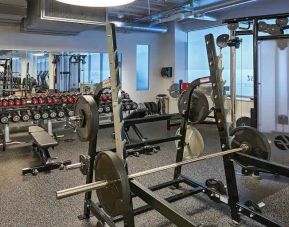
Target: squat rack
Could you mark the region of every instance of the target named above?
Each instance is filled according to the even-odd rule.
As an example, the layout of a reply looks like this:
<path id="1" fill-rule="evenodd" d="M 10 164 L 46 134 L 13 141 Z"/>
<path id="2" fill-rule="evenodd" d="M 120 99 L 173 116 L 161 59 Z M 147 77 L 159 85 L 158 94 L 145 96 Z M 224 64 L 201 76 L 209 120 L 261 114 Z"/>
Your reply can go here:
<path id="1" fill-rule="evenodd" d="M 289 13 L 285 13 L 283 14 L 278 14 L 264 15 L 247 17 L 243 17 L 223 20 L 223 23 L 228 25 L 233 24 L 240 23 L 244 22 L 249 24 L 250 28 L 247 30 L 239 30 L 231 31 L 231 37 L 234 37 L 246 35 L 253 35 L 253 83 L 254 91 L 253 95 L 254 105 L 253 109 L 251 111 L 251 126 L 257 128 L 258 128 L 259 124 L 258 120 L 259 112 L 259 85 L 260 87 L 259 78 L 259 66 L 258 68 L 259 60 L 259 49 L 258 42 L 261 41 L 270 40 L 289 39 L 289 34 L 284 34 L 284 30 L 289 29 L 288 25 L 281 28 L 281 34 L 260 35 L 259 32 L 260 32 L 259 27 L 259 22 L 263 20 L 289 18 Z M 236 56 L 236 48 L 231 47 L 231 57 Z M 233 61 L 235 60 L 231 58 L 231 70 L 235 70 Z M 232 97 L 235 97 L 234 93 Z M 251 30 L 251 25 L 253 25 Z M 232 105 L 235 102 L 233 101 Z M 234 105 L 233 110 L 234 112 Z"/>
<path id="2" fill-rule="evenodd" d="M 267 161 L 241 153 L 226 154 L 223 159 L 228 191 L 228 195 L 226 196 L 219 192 L 181 173 L 181 166 L 177 166 L 172 180 L 147 188 L 135 180 L 129 180 L 131 197 L 131 209 L 122 216 L 114 217 L 113 218 L 107 215 L 99 204 L 92 201 L 92 191 L 86 191 L 85 198 L 84 214 L 81 218 L 89 219 L 91 212 L 98 220 L 111 226 L 115 226 L 115 222 L 123 219 L 126 227 L 134 227 L 134 216 L 145 212 L 152 209 L 156 210 L 172 222 L 178 226 L 196 226 L 187 216 L 173 209 L 170 203 L 193 195 L 202 192 L 214 199 L 229 206 L 231 211 L 231 217 L 234 223 L 240 223 L 240 214 L 242 214 L 266 226 L 283 226 L 278 223 L 267 218 L 257 211 L 254 210 L 244 203 L 239 201 L 238 191 L 234 166 L 234 162 L 242 162 L 265 170 L 271 173 L 289 177 L 289 168 L 285 166 Z M 211 76 L 198 79 L 194 81 L 189 85 L 188 92 L 190 92 L 187 109 L 182 120 L 180 133 L 181 137 L 178 144 L 176 162 L 178 163 L 182 161 L 183 157 L 188 119 L 192 94 L 197 87 L 202 84 L 211 83 L 213 90 L 215 106 L 215 117 L 219 133 L 222 150 L 227 150 L 230 148 L 229 139 L 229 135 L 225 118 L 222 81 L 221 78 L 222 72 L 221 61 L 221 57 L 217 58 L 214 40 L 214 36 L 210 34 L 205 37 Z M 158 196 L 153 192 L 171 186 L 179 187 L 180 182 L 192 187 L 192 189 L 164 199 Z M 93 176 L 95 160 L 97 153 L 96 149 L 97 133 L 89 145 L 90 164 L 86 182 L 88 184 L 93 182 Z M 114 24 L 108 25 L 108 42 L 110 46 L 110 56 L 116 56 L 117 54 L 115 31 Z M 147 205 L 133 210 L 132 205 L 132 197 L 137 196 L 147 203 Z M 114 57 L 110 59 L 112 75 L 112 79 L 117 83 L 118 67 Z M 121 146 L 117 150 L 125 160 L 125 146 Z M 134 119 L 135 123 L 139 120 Z M 120 138 L 123 136 L 118 134 Z M 124 122 L 120 121 L 121 125 Z"/>

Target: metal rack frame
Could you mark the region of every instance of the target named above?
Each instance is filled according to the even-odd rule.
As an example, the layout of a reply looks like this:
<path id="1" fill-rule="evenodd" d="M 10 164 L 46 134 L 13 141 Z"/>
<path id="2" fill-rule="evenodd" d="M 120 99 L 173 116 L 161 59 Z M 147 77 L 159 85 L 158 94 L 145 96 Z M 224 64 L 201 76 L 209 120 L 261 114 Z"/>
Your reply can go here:
<path id="1" fill-rule="evenodd" d="M 254 103 L 254 107 L 252 111 L 251 116 L 252 127 L 258 128 L 259 122 L 258 124 L 259 108 L 259 69 L 258 65 L 259 59 L 259 49 L 258 42 L 261 41 L 268 40 L 289 39 L 289 34 L 284 34 L 283 30 L 283 34 L 277 35 L 269 35 L 265 36 L 263 35 L 259 35 L 259 31 L 258 26 L 259 21 L 269 19 L 273 19 L 289 17 L 289 13 L 285 13 L 283 14 L 278 14 L 264 15 L 248 17 L 243 17 L 223 20 L 223 23 L 226 24 L 234 23 L 245 22 L 251 23 L 253 26 L 251 30 L 246 30 L 236 31 L 235 34 L 236 36 L 251 35 L 253 36 L 253 72 L 254 94 L 254 98 L 253 96 Z M 284 30 L 289 28 L 285 27 Z"/>
<path id="2" fill-rule="evenodd" d="M 86 192 L 85 196 L 84 213 L 80 218 L 90 219 L 90 213 L 99 219 L 102 223 L 106 223 L 110 226 L 115 226 L 116 221 L 124 220 L 124 226 L 129 227 L 135 226 L 134 220 L 134 216 L 145 212 L 152 209 L 156 210 L 172 222 L 178 226 L 198 226 L 192 222 L 188 216 L 181 213 L 174 209 L 170 203 L 193 195 L 201 192 L 219 199 L 220 202 L 229 206 L 231 211 L 231 218 L 234 223 L 240 223 L 240 214 L 242 214 L 266 226 L 283 226 L 277 222 L 269 219 L 260 213 L 255 211 L 239 201 L 238 190 L 234 165 L 234 161 L 244 161 L 257 167 L 268 170 L 273 173 L 289 177 L 289 169 L 288 167 L 266 161 L 240 153 L 225 155 L 223 159 L 228 191 L 228 195 L 224 196 L 203 184 L 194 180 L 189 177 L 182 174 L 181 167 L 175 168 L 174 176 L 172 180 L 148 188 L 144 186 L 136 180 L 130 180 L 131 196 L 131 208 L 132 206 L 132 197 L 140 197 L 147 205 L 138 208 L 134 210 L 132 209 L 124 215 L 119 217 L 111 218 L 101 209 L 101 205 L 92 201 L 92 192 Z M 206 35 L 206 43 L 210 68 L 211 76 L 198 79 L 194 81 L 189 85 L 188 92 L 193 93 L 194 89 L 201 84 L 208 83 L 212 84 L 214 95 L 214 99 L 216 107 L 214 113 L 220 138 L 222 150 L 228 150 L 230 146 L 227 124 L 225 118 L 224 103 L 222 89 L 220 61 L 216 54 L 214 39 L 213 35 Z M 182 120 L 180 134 L 180 139 L 177 151 L 176 162 L 182 162 L 186 135 L 186 130 L 188 122 L 188 114 L 190 107 L 190 101 L 189 99 L 187 110 Z M 178 187 L 182 183 L 192 187 L 192 189 L 166 198 L 161 198 L 153 192 L 171 186 Z M 86 183 L 93 183 L 94 164 L 97 153 L 96 149 L 97 135 L 90 143 L 89 148 L 90 164 L 89 173 L 87 176 Z M 108 34 L 109 44 L 112 45 L 112 49 L 116 51 L 116 47 L 114 26 L 110 25 L 111 33 Z M 135 124 L 142 122 L 141 120 L 129 120 Z M 123 147 L 123 154 L 125 154 L 126 147 Z M 116 75 L 117 71 L 112 74 Z"/>

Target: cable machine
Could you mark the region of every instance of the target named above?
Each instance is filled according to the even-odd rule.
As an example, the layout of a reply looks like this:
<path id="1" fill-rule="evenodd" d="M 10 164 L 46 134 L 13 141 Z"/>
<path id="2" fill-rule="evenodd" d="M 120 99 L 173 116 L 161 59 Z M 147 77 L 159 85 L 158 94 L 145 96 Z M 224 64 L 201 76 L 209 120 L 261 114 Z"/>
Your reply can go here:
<path id="1" fill-rule="evenodd" d="M 54 59 L 52 63 L 55 65 L 55 75 L 56 75 L 55 79 L 56 89 L 61 92 L 74 90 L 78 90 L 79 89 L 79 85 L 81 81 L 81 73 L 83 70 L 83 65 L 86 64 L 86 55 L 74 54 L 72 55 L 68 54 L 64 54 L 62 55 L 54 55 Z"/>
<path id="2" fill-rule="evenodd" d="M 259 100 L 260 96 L 259 85 L 260 87 L 259 68 L 259 41 L 272 40 L 277 40 L 279 48 L 286 48 L 288 42 L 281 41 L 283 40 L 289 39 L 289 35 L 285 31 L 289 29 L 288 21 L 289 13 L 284 14 L 277 14 L 257 16 L 228 19 L 224 20 L 223 23 L 227 24 L 231 34 L 230 38 L 235 40 L 239 39 L 239 37 L 247 35 L 253 35 L 253 75 L 254 93 L 253 97 L 254 105 L 251 111 L 251 126 L 257 128 L 259 127 L 259 107 L 260 109 Z M 232 116 L 235 116 L 235 109 L 236 91 L 235 87 L 236 69 L 236 48 L 231 46 L 231 86 L 232 108 Z M 272 19 L 276 19 L 275 24 L 268 24 L 264 21 Z M 248 29 L 240 28 L 240 24 L 248 24 Z"/>

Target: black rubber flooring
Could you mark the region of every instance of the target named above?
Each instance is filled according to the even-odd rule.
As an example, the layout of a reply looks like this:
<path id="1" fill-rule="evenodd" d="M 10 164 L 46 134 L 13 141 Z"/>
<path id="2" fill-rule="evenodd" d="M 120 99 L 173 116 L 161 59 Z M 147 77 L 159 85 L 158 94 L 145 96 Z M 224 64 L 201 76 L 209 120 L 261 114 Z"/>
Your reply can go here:
<path id="1" fill-rule="evenodd" d="M 42 173 L 36 176 L 21 176 L 21 169 L 38 164 L 38 158 L 31 151 L 31 142 L 24 145 L 12 145 L 4 152 L 0 152 L 0 226 L 18 227 L 62 226 L 95 226 L 97 220 L 93 218 L 88 221 L 81 221 L 76 217 L 83 212 L 83 194 L 59 201 L 55 199 L 55 191 L 83 184 L 85 179 L 78 170 L 70 171 L 54 171 L 49 174 Z M 289 196 L 288 179 L 283 177 L 276 177 L 263 174 L 261 180 L 250 177 L 237 176 L 241 200 L 251 199 L 257 202 L 263 201 L 266 205 L 263 209 L 264 215 L 274 218 L 285 226 L 289 226 Z M 185 213 L 197 224 L 210 224 L 216 226 L 230 226 L 230 212 L 227 206 L 214 203 L 205 195 L 200 194 L 172 203 L 176 209 Z M 129 173 L 133 173 L 166 164 L 174 163 L 176 154 L 174 142 L 161 145 L 161 151 L 155 154 L 128 158 Z M 209 178 L 215 178 L 224 181 L 224 175 L 222 159 L 218 158 L 211 160 L 207 160 L 183 167 L 183 173 L 202 182 Z M 51 154 L 61 160 L 71 159 L 74 163 L 78 161 L 78 155 L 87 153 L 88 144 L 80 142 L 73 132 L 65 132 L 65 137 L 60 139 L 60 144 Z M 215 126 L 204 125 L 198 127 L 203 135 L 205 143 L 205 154 L 220 151 L 219 139 Z M 156 211 L 150 211 L 135 218 L 137 226 L 175 226 Z M 161 137 L 174 134 L 174 130 L 167 132 L 164 123 L 145 124 L 140 127 L 144 134 L 150 138 Z M 150 186 L 172 179 L 173 171 L 171 170 L 146 176 L 138 179 L 143 185 Z M 99 130 L 99 140 L 98 144 L 100 148 L 109 148 L 115 145 L 111 135 L 112 129 Z M 272 146 L 272 160 L 289 165 L 289 151 L 279 151 Z M 19 133 L 12 136 L 13 140 L 24 141 L 30 141 L 28 134 Z M 162 196 L 169 196 L 179 192 L 179 190 L 165 189 L 156 193 Z M 240 226 L 260 226 L 247 218 L 243 217 Z M 134 199 L 135 208 L 144 203 L 138 199 Z M 122 226 L 121 222 L 117 225 Z"/>

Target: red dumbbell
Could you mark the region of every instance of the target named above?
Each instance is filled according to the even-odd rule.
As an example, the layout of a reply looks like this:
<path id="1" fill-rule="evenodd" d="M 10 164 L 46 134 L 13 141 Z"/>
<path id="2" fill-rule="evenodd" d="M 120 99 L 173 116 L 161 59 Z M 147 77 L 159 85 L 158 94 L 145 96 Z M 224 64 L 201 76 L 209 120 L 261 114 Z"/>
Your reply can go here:
<path id="1" fill-rule="evenodd" d="M 56 104 L 60 102 L 59 98 L 57 97 L 53 97 L 53 102 Z"/>
<path id="2" fill-rule="evenodd" d="M 2 101 L 2 105 L 3 107 L 7 107 L 8 105 L 8 100 L 7 99 L 3 99 Z"/>
<path id="3" fill-rule="evenodd" d="M 107 99 L 108 101 L 112 101 L 112 96 L 111 95 L 107 95 Z"/>
<path id="4" fill-rule="evenodd" d="M 39 102 L 37 98 L 38 97 L 32 97 L 32 103 L 33 105 L 37 105 Z"/>
<path id="5" fill-rule="evenodd" d="M 9 99 L 8 102 L 8 106 L 14 106 L 15 104 L 14 99 Z"/>
<path id="6" fill-rule="evenodd" d="M 62 102 L 66 104 L 67 102 L 68 104 L 68 100 L 66 96 L 62 97 Z"/>
<path id="7" fill-rule="evenodd" d="M 21 100 L 19 98 L 15 98 L 14 100 L 15 106 L 21 106 Z"/>
<path id="8" fill-rule="evenodd" d="M 101 95 L 101 100 L 105 102 L 107 101 L 107 96 L 105 95 Z"/>
<path id="9" fill-rule="evenodd" d="M 43 97 L 39 97 L 38 99 L 38 103 L 41 104 L 45 104 L 45 99 Z"/>
<path id="10" fill-rule="evenodd" d="M 68 96 L 67 100 L 69 104 L 70 103 L 73 103 L 74 101 L 73 97 L 72 96 Z"/>
<path id="11" fill-rule="evenodd" d="M 47 99 L 47 103 L 49 104 L 53 104 L 54 103 L 54 99 L 48 96 Z"/>
<path id="12" fill-rule="evenodd" d="M 21 102 L 21 106 L 26 106 L 27 104 L 27 100 L 25 98 L 21 98 L 20 100 Z"/>

